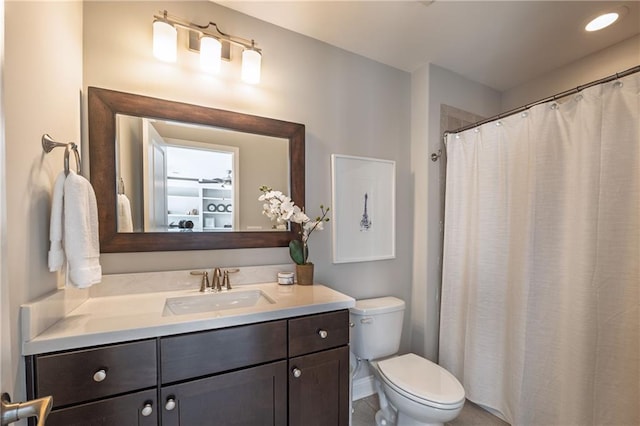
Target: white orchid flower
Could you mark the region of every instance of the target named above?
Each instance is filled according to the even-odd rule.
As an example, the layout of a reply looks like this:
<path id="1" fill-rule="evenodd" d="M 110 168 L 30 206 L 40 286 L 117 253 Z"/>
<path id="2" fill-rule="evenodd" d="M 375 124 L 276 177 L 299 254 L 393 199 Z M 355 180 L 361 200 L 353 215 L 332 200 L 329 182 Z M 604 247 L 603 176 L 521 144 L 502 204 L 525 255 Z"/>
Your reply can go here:
<path id="1" fill-rule="evenodd" d="M 325 208 L 321 205 L 321 211 L 322 215 L 313 220 L 310 219 L 300 207 L 296 205 L 291 198 L 285 195 L 280 191 L 275 191 L 270 188 L 265 186 L 260 186 L 262 193 L 257 200 L 264 202 L 262 213 L 278 224 L 273 227 L 280 230 L 287 229 L 287 223 L 292 222 L 302 225 L 300 233 L 301 241 L 305 247 L 310 236 L 314 231 L 323 229 L 323 222 L 328 221 L 327 214 L 330 208 Z M 306 254 L 304 261 L 306 263 Z"/>

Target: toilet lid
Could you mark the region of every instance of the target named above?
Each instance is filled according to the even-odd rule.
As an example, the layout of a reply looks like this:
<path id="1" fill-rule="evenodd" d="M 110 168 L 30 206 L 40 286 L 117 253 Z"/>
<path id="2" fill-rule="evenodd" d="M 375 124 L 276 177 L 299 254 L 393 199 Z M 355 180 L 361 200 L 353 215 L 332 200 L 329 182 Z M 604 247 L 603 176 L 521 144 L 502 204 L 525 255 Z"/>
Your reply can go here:
<path id="1" fill-rule="evenodd" d="M 452 374 L 440 366 L 426 359 L 411 353 L 378 362 L 378 368 L 385 381 L 397 391 L 419 402 L 436 407 L 446 409 L 452 409 L 464 401 L 465 395 L 464 388 Z"/>

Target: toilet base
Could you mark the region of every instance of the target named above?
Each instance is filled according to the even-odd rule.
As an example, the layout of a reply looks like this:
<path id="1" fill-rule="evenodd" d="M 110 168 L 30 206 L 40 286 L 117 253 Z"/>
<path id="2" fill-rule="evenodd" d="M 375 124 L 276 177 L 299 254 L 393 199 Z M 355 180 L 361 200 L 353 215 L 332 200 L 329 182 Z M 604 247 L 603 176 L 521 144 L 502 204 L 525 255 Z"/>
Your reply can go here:
<path id="1" fill-rule="evenodd" d="M 397 417 L 397 421 L 396 426 L 443 426 L 445 423 L 428 423 L 420 422 L 406 415 L 401 412 L 399 412 Z"/>
<path id="2" fill-rule="evenodd" d="M 375 389 L 379 397 L 380 409 L 376 414 L 376 426 L 443 426 L 445 423 L 454 419 L 459 415 L 464 405 L 464 400 L 459 406 L 452 410 L 440 409 L 421 404 L 402 395 L 391 386 L 386 383 L 380 372 L 377 361 L 370 361 L 370 366 L 374 376 Z"/>
<path id="3" fill-rule="evenodd" d="M 395 409 L 392 416 L 391 416 L 383 410 L 378 410 L 375 416 L 376 426 L 444 426 L 444 423 L 436 422 L 425 423 L 416 420 L 402 413 L 398 413 L 396 414 Z"/>

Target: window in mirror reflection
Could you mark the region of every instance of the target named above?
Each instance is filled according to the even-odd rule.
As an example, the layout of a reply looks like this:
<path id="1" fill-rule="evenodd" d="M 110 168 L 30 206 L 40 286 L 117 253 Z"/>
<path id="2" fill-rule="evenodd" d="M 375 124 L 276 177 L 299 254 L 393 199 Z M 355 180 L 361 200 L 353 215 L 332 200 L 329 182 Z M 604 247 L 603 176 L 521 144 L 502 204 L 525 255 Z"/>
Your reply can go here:
<path id="1" fill-rule="evenodd" d="M 267 218 L 261 216 L 261 204 L 257 202 L 257 188 L 265 182 L 279 182 L 288 187 L 288 140 L 250 134 L 207 126 L 159 120 L 116 114 L 116 176 L 118 191 L 118 232 L 225 232 L 245 230 L 272 230 Z M 241 212 L 240 205 L 246 206 Z"/>

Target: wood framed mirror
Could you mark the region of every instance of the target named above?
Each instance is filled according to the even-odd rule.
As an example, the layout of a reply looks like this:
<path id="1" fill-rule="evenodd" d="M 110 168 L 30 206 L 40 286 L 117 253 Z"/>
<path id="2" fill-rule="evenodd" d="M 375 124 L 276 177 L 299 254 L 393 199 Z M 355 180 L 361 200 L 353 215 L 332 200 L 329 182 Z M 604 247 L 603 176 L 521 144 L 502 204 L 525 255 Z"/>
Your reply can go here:
<path id="1" fill-rule="evenodd" d="M 93 87 L 88 87 L 88 107 L 90 178 L 97 197 L 101 252 L 108 253 L 250 248 L 287 246 L 290 240 L 296 237 L 299 228 L 294 223 L 292 229 L 283 231 L 267 230 L 258 231 L 235 229 L 224 232 L 159 232 L 144 230 L 129 232 L 118 232 L 118 202 L 119 184 L 117 150 L 117 119 L 120 115 L 173 122 L 181 122 L 196 126 L 208 126 L 247 134 L 286 139 L 288 143 L 288 191 L 293 201 L 303 209 L 305 198 L 305 127 L 301 124 L 161 99 Z M 260 194 L 257 186 L 242 190 L 250 191 L 256 205 L 245 204 L 242 208 L 260 211 L 262 207 L 257 198 Z M 270 181 L 262 184 L 270 186 Z"/>

